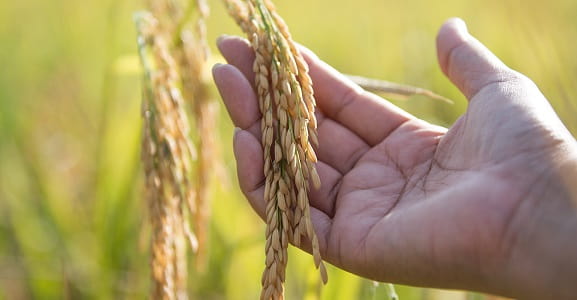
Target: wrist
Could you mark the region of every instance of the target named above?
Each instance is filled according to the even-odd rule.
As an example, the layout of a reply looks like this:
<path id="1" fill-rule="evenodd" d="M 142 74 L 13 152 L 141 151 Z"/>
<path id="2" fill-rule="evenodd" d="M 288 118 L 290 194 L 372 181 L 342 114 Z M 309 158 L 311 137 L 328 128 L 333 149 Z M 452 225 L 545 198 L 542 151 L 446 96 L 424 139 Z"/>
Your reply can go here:
<path id="1" fill-rule="evenodd" d="M 577 184 L 575 180 L 577 176 L 577 152 L 572 142 L 570 146 L 557 153 L 549 159 L 547 165 L 552 166 L 545 169 L 528 187 L 527 197 L 520 204 L 515 215 L 510 221 L 508 245 L 505 253 L 501 272 L 495 276 L 497 293 L 523 299 L 571 299 L 577 295 L 577 287 L 574 282 L 577 277 Z"/>

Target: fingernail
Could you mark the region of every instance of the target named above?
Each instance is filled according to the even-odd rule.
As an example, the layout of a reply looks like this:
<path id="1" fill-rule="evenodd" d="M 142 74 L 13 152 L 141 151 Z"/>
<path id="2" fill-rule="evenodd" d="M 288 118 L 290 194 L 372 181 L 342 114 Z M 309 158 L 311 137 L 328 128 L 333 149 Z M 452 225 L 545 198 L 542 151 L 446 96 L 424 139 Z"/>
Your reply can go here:
<path id="1" fill-rule="evenodd" d="M 216 41 L 217 46 L 220 45 L 221 42 L 229 37 L 229 35 L 225 34 L 223 34 L 219 36 Z"/>
<path id="2" fill-rule="evenodd" d="M 218 62 L 214 64 L 212 68 L 213 71 L 220 67 L 224 65 L 224 64 Z"/>
<path id="3" fill-rule="evenodd" d="M 215 78 L 216 81 L 216 71 L 221 67 L 225 65 L 221 63 L 215 63 L 212 68 L 211 71 L 213 78 Z"/>

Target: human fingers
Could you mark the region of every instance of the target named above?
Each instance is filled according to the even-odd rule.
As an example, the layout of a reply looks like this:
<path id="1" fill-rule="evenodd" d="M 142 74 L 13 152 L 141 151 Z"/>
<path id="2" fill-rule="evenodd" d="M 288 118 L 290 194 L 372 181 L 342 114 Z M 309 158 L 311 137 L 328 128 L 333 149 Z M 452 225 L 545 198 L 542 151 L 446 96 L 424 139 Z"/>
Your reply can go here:
<path id="1" fill-rule="evenodd" d="M 414 118 L 414 117 L 379 96 L 365 91 L 332 67 L 320 59 L 311 51 L 304 47 L 299 48 L 309 66 L 310 74 L 314 84 L 314 90 L 318 105 L 323 113 L 329 118 L 346 127 L 366 142 L 370 147 L 379 143 L 405 122 Z"/>
<path id="2" fill-rule="evenodd" d="M 248 131 L 237 128 L 234 133 L 233 142 L 234 153 L 237 164 L 237 174 L 241 190 L 257 214 L 264 220 L 266 219 L 266 204 L 264 198 L 264 190 L 265 178 L 263 172 L 263 161 L 262 157 L 263 153 L 260 143 L 254 135 Z M 326 249 L 326 240 L 331 224 L 331 217 L 327 215 L 326 211 L 332 210 L 334 203 L 327 202 L 327 197 L 319 197 L 318 193 L 323 193 L 323 188 L 317 192 L 313 192 L 311 198 L 311 221 L 319 239 L 321 253 L 325 253 Z M 326 182 L 336 181 L 338 175 L 331 168 L 324 164 L 320 163 L 319 172 Z M 310 241 L 303 241 L 302 248 L 311 252 Z"/>
<path id="3" fill-rule="evenodd" d="M 235 67 L 231 65 L 216 65 L 213 69 L 213 75 L 217 86 L 234 125 L 251 133 L 259 140 L 261 135 L 260 128 L 260 124 L 261 114 L 258 108 L 256 95 L 244 75 Z M 330 119 L 325 118 L 319 113 L 319 137 L 320 145 L 317 150 L 317 154 L 320 160 L 325 162 L 343 174 L 347 173 L 350 170 L 361 155 L 369 149 L 368 145 L 361 139 L 348 129 Z"/>
<path id="4" fill-rule="evenodd" d="M 371 148 L 366 142 L 353 132 L 339 123 L 331 119 L 326 117 L 322 114 L 317 115 L 318 125 L 318 134 L 319 144 L 316 149 L 316 153 L 320 161 L 325 162 L 343 175 L 347 174 L 356 164 L 359 159 Z"/>
<path id="5" fill-rule="evenodd" d="M 258 108 L 256 95 L 249 82 L 249 78 L 253 78 L 252 69 L 247 61 L 255 58 L 245 40 L 233 37 L 219 39 L 220 47 L 229 62 L 238 66 L 238 68 L 231 65 L 216 65 L 213 71 L 215 80 L 224 102 L 235 125 L 252 133 L 260 139 L 260 128 L 258 122 L 261 116 Z M 320 160 L 325 162 L 343 174 L 348 172 L 362 154 L 368 150 L 369 146 L 356 134 L 341 124 L 319 114 L 319 146 L 317 153 Z"/>
<path id="6" fill-rule="evenodd" d="M 234 125 L 242 129 L 247 130 L 254 135 L 259 140 L 261 135 L 260 126 L 261 114 L 259 110 L 257 97 L 246 77 L 235 67 L 231 65 L 226 65 L 218 64 L 213 67 L 213 77 L 222 99 Z"/>
<path id="7" fill-rule="evenodd" d="M 251 133 L 246 130 L 241 129 L 237 127 L 233 137 L 233 146 L 237 167 L 237 175 L 241 191 L 242 191 L 257 214 L 263 219 L 265 219 L 264 185 L 265 181 L 263 170 L 263 153 L 261 145 L 258 139 Z"/>
<path id="8" fill-rule="evenodd" d="M 262 201 L 262 195 L 257 194 L 263 192 L 261 186 L 264 180 L 262 162 L 263 158 L 262 149 L 259 141 L 261 136 L 260 125 L 261 115 L 257 106 L 257 99 L 249 83 L 239 70 L 230 65 L 218 65 L 213 68 L 214 78 L 223 100 L 234 124 L 238 128 L 234 138 L 234 144 L 238 167 L 239 182 L 242 190 L 249 199 L 253 207 L 262 214 L 258 209 L 263 207 L 258 205 Z M 320 161 L 318 165 L 319 175 L 324 185 L 317 191 L 311 192 L 311 205 L 328 214 L 332 214 L 333 207 L 336 194 L 333 190 L 342 175 L 332 166 Z M 333 145 L 339 154 L 327 155 L 329 162 L 333 162 L 338 165 L 351 164 L 352 160 L 345 157 L 348 151 L 353 158 L 359 155 L 356 147 L 367 147 L 351 133 L 352 139 L 347 143 L 341 140 L 341 145 Z M 328 133 L 337 137 L 346 137 L 347 129 L 343 128 L 332 121 L 322 121 L 319 125 L 319 132 Z M 331 146 L 332 141 L 327 141 L 323 147 Z M 252 135 L 253 139 L 248 138 L 246 134 Z M 321 141 L 327 139 L 323 137 Z"/>
<path id="9" fill-rule="evenodd" d="M 309 65 L 310 73 L 313 83 L 318 106 L 324 114 L 350 130 L 371 145 L 377 144 L 403 123 L 413 117 L 385 100 L 373 94 L 366 92 L 327 64 L 323 62 L 308 49 L 300 47 L 302 53 Z M 254 59 L 254 54 L 247 41 L 237 37 L 226 37 L 219 38 L 218 43 L 219 49 L 228 62 L 236 66 L 245 76 L 249 82 L 254 82 L 254 74 L 252 70 L 252 63 Z"/>
<path id="10" fill-rule="evenodd" d="M 255 75 L 253 71 L 253 63 L 255 59 L 254 51 L 247 40 L 236 36 L 232 36 L 222 35 L 217 40 L 217 47 L 228 63 L 237 67 L 251 84 L 253 87 Z"/>

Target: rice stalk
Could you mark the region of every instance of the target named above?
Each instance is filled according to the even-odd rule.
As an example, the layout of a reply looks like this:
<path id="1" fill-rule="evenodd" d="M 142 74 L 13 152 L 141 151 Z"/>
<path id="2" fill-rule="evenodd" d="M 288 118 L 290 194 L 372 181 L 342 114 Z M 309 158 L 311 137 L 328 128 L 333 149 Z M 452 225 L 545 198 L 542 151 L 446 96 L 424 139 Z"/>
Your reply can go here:
<path id="1" fill-rule="evenodd" d="M 405 97 L 417 95 L 425 96 L 435 100 L 441 101 L 449 104 L 453 104 L 453 101 L 432 91 L 422 88 L 388 81 L 376 79 L 353 75 L 346 75 L 349 79 L 364 89 L 371 92 L 379 94 L 387 94 Z"/>
<path id="2" fill-rule="evenodd" d="M 194 200 L 193 225 L 199 244 L 195 260 L 199 269 L 203 269 L 206 262 L 206 248 L 208 237 L 208 220 L 210 216 L 210 179 L 213 169 L 216 164 L 217 153 L 214 138 L 216 130 L 217 109 L 216 104 L 210 96 L 209 89 L 210 79 L 206 78 L 204 70 L 207 66 L 207 61 L 210 53 L 206 38 L 206 25 L 205 21 L 209 13 L 209 8 L 205 0 L 194 0 L 197 14 L 193 30 L 185 26 L 190 16 L 190 11 L 181 19 L 174 36 L 176 37 L 174 52 L 178 60 L 181 72 L 181 84 L 184 97 L 191 105 L 196 127 L 196 143 L 198 155 L 195 170 L 195 178 L 196 196 Z"/>
<path id="3" fill-rule="evenodd" d="M 186 299 L 186 236 L 194 247 L 198 242 L 186 226 L 186 216 L 182 208 L 193 197 L 194 191 L 191 180 L 192 158 L 197 154 L 189 138 L 190 132 L 188 119 L 184 109 L 184 100 L 177 85 L 176 63 L 168 51 L 168 45 L 162 35 L 158 33 L 159 23 L 152 15 L 143 13 L 136 17 L 140 58 L 145 70 L 143 84 L 143 130 L 142 159 L 145 171 L 146 195 L 150 213 L 150 221 L 152 225 L 151 262 L 153 285 L 151 297 L 155 299 Z"/>
<path id="4" fill-rule="evenodd" d="M 320 254 L 319 244 L 311 220 L 308 193 L 310 189 L 309 181 L 317 188 L 321 185 L 315 166 L 317 159 L 311 143 L 317 143 L 316 120 L 314 113 L 315 105 L 311 79 L 308 74 L 308 67 L 292 39 L 286 24 L 276 12 L 272 2 L 260 0 L 225 0 L 228 11 L 248 37 L 255 53 L 255 61 L 253 67 L 255 74 L 255 84 L 259 100 L 259 107 L 263 117 L 261 125 L 264 160 L 266 215 L 266 227 L 265 268 L 263 274 L 261 299 L 283 299 L 288 241 L 299 247 L 303 239 L 311 244 L 315 265 L 320 271 L 323 282 L 327 282 L 327 273 Z"/>
<path id="5" fill-rule="evenodd" d="M 216 159 L 214 142 L 216 115 L 215 102 L 211 101 L 205 69 L 209 54 L 206 38 L 205 20 L 209 12 L 205 0 L 191 1 L 185 10 L 179 1 L 169 0 L 152 0 L 147 3 L 152 12 L 138 14 L 136 20 L 139 36 L 139 52 L 145 72 L 143 106 L 143 142 L 142 159 L 145 166 L 147 196 L 153 230 L 152 234 L 151 259 L 153 287 L 151 299 L 187 299 L 188 247 L 194 252 L 198 271 L 204 268 L 207 252 L 208 219 L 210 215 L 209 193 L 212 170 Z M 193 117 L 194 123 L 190 123 L 188 115 Z M 188 127 L 194 124 L 193 131 Z"/>

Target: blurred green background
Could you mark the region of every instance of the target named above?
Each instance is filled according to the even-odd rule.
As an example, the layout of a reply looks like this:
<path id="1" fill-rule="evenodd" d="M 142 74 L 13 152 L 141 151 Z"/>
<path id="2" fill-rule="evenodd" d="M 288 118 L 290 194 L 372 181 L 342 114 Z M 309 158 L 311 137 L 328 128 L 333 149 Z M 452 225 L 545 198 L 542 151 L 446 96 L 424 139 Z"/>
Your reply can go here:
<path id="1" fill-rule="evenodd" d="M 149 289 L 148 252 L 148 232 L 139 159 L 140 119 L 140 79 L 132 14 L 144 7 L 141 0 L 74 1 L 70 0 L 25 0 L 21 1 L 0 1 L 0 299 L 146 299 Z M 421 86 L 456 100 L 453 106 L 419 97 L 394 102 L 417 116 L 448 127 L 466 109 L 466 101 L 441 73 L 436 62 L 435 35 L 442 22 L 453 15 L 466 20 L 471 31 L 510 66 L 528 75 L 537 83 L 571 131 L 577 133 L 577 55 L 577 2 L 573 0 L 479 0 L 471 1 L 305 0 L 278 1 L 277 5 L 296 38 L 341 71 Z M 264 227 L 238 191 L 231 147 L 232 125 L 221 107 L 219 147 L 228 176 L 213 187 L 213 217 L 211 222 L 210 259 L 206 271 L 191 275 L 191 295 L 197 299 L 256 299 L 260 291 L 260 277 L 264 261 L 263 242 Z M 287 298 L 295 299 L 385 299 L 385 287 L 374 288 L 370 282 L 330 267 L 329 284 L 322 290 L 310 257 L 292 249 L 288 273 Z M 486 299 L 483 295 L 396 286 L 401 299 Z M 220 1 L 208 0 L 213 10 L 208 26 L 211 46 L 217 35 L 241 33 L 227 16 Z"/>

